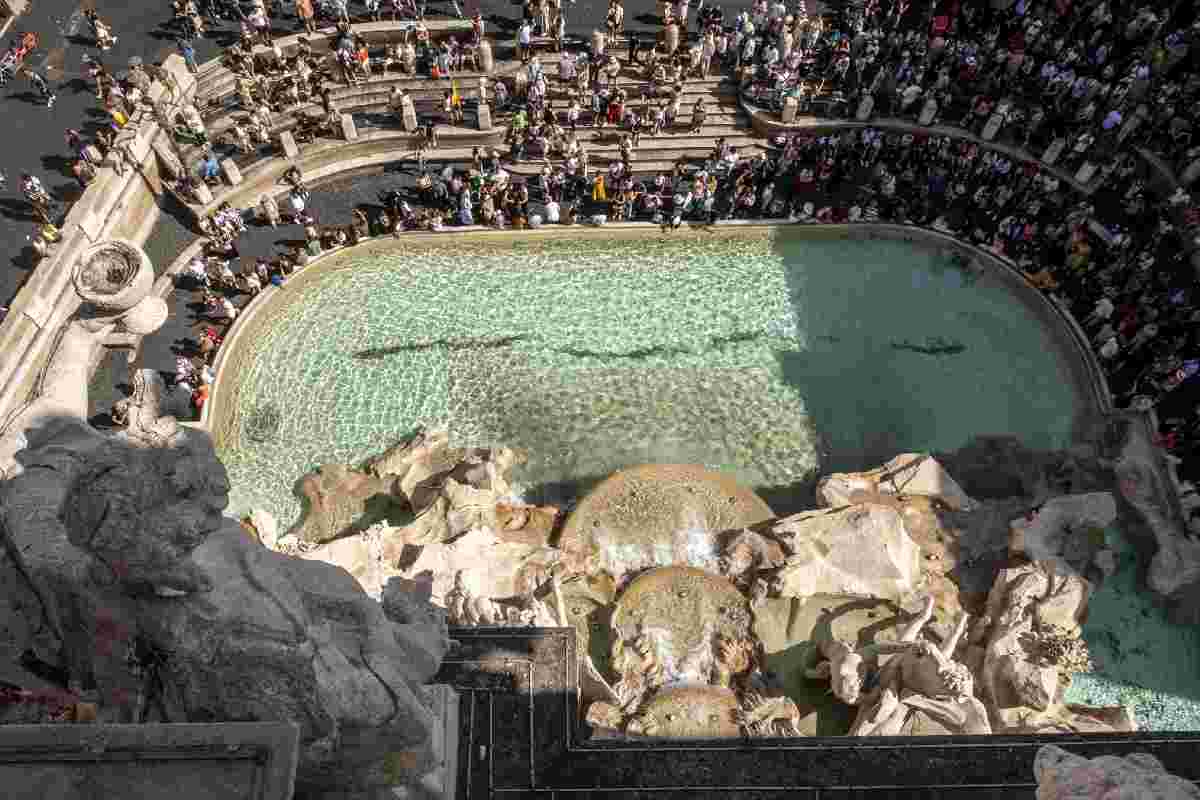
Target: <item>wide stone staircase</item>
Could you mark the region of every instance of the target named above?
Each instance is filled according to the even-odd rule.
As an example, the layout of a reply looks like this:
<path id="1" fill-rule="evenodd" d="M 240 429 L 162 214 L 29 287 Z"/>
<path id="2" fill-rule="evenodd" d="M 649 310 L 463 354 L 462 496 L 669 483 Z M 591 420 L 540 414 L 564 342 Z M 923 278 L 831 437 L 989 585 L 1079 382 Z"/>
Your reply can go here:
<path id="1" fill-rule="evenodd" d="M 414 160 L 417 137 L 402 130 L 399 119 L 388 106 L 393 86 L 407 89 L 421 120 L 436 122 L 440 143 L 427 157 L 441 161 L 470 162 L 474 147 L 499 149 L 510 173 L 525 176 L 540 174 L 545 154 L 552 165 L 560 163 L 562 157 L 528 149 L 523 160 L 512 162 L 506 140 L 512 108 L 494 113 L 492 130 L 480 131 L 474 123 L 481 71 L 458 72 L 445 79 L 400 73 L 394 68 L 384 75 L 376 68 L 369 79 L 352 86 L 340 81 L 326 81 L 337 109 L 353 118 L 360 139 L 352 143 L 328 132 L 300 146 L 300 159 L 307 163 L 315 157 L 323 164 L 337 160 L 342 153 L 350 160 L 368 149 L 390 148 L 396 160 Z M 753 132 L 748 114 L 739 105 L 736 85 L 727 75 L 685 79 L 677 125 L 654 136 L 643 132 L 633 160 L 639 174 L 671 170 L 677 162 L 703 160 L 710 155 L 721 136 L 743 155 L 752 155 L 765 145 L 763 138 Z M 297 113 L 317 117 L 324 115 L 320 102 L 301 103 L 273 115 L 272 144 L 257 146 L 253 152 L 237 153 L 228 136 L 233 124 L 247 114 L 238 103 L 231 72 L 225 69 L 212 69 L 201 75 L 197 93 L 210 137 L 220 157 L 233 159 L 244 176 L 275 166 L 267 163 L 282 156 L 277 143 L 279 133 L 295 128 Z M 591 169 L 606 169 L 610 161 L 620 160 L 619 140 L 626 130 L 597 126 L 584 97 L 576 135 L 586 150 Z M 557 79 L 559 55 L 549 51 L 537 55 L 548 78 L 551 106 L 565 126 L 570 89 Z M 630 106 L 642 109 L 641 96 L 649 88 L 638 67 L 625 66 L 609 86 L 626 89 Z M 456 86 L 465 99 L 464 123 L 453 126 L 445 124 L 442 108 L 443 91 Z M 497 61 L 488 85 L 504 79 L 512 90 L 522 66 L 517 60 Z M 700 133 L 690 134 L 692 107 L 698 98 L 705 99 L 706 121 Z M 187 166 L 200 162 L 202 147 L 180 144 L 180 152 Z M 651 110 L 668 91 L 661 88 L 658 97 L 646 97 Z"/>

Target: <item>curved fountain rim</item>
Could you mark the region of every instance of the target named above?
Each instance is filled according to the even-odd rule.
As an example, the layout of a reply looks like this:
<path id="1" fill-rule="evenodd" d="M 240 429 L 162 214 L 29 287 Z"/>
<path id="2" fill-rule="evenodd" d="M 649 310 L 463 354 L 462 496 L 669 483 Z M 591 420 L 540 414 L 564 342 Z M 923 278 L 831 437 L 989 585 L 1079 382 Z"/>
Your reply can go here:
<path id="1" fill-rule="evenodd" d="M 1085 334 L 1070 313 L 1033 286 L 1014 262 L 991 251 L 937 230 L 917 226 L 889 223 L 820 224 L 799 224 L 786 220 L 723 221 L 716 224 L 732 233 L 743 231 L 821 231 L 823 239 L 837 234 L 845 238 L 873 238 L 872 233 L 899 234 L 901 239 L 951 246 L 970 254 L 1010 279 L 1015 278 L 1026 295 L 1058 321 L 1075 350 L 1075 362 L 1082 366 L 1086 375 L 1088 411 L 1112 412 L 1113 404 L 1106 378 Z M 557 226 L 528 231 L 499 231 L 481 226 L 460 227 L 437 233 L 406 233 L 399 237 L 387 235 L 364 238 L 359 244 L 323 251 L 295 272 L 297 276 L 346 256 L 363 253 L 367 248 L 390 251 L 421 243 L 447 244 L 451 235 L 494 241 L 498 244 L 538 238 L 578 238 L 582 235 L 598 238 L 663 236 L 659 225 L 645 222 L 587 226 Z M 214 419 L 223 395 L 231 393 L 222 387 L 231 380 L 226 374 L 231 354 L 239 347 L 241 337 L 261 311 L 289 287 L 286 281 L 282 287 L 267 286 L 243 308 L 227 332 L 214 364 L 214 379 L 197 425 L 215 438 Z M 188 257 L 189 247 L 177 260 Z"/>

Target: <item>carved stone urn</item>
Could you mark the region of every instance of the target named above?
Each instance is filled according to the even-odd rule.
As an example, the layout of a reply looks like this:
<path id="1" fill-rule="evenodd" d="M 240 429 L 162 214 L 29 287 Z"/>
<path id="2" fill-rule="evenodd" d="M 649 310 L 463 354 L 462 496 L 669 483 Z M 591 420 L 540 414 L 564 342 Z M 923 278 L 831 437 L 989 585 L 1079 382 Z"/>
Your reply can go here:
<path id="1" fill-rule="evenodd" d="M 98 316 L 121 324 L 124 329 L 132 333 L 145 334 L 158 329 L 166 320 L 168 311 L 165 300 L 151 294 L 155 276 L 151 261 L 140 248 L 126 241 L 115 239 L 95 244 L 86 251 L 75 268 L 74 284 L 78 294 L 84 302 L 92 306 Z"/>

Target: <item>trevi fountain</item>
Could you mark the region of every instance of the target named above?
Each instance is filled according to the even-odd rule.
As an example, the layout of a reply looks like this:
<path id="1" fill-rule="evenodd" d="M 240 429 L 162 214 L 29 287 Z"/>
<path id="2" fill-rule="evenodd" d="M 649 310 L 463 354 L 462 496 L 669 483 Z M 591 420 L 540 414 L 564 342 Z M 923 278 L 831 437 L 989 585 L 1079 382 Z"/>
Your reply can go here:
<path id="1" fill-rule="evenodd" d="M 1114 497 L 1100 490 L 1028 500 L 973 500 L 929 454 L 903 453 L 870 472 L 826 475 L 816 485 L 817 508 L 778 518 L 761 498 L 723 473 L 692 465 L 647 464 L 618 471 L 589 491 L 571 510 L 524 504 L 514 494 L 509 473 L 526 457 L 508 448 L 456 448 L 445 430 L 429 430 L 402 441 L 358 467 L 326 465 L 301 480 L 306 514 L 285 534 L 265 511 L 249 514 L 242 525 L 269 548 L 343 566 L 376 598 L 395 577 L 445 609 L 451 626 L 573 626 L 582 668 L 580 713 L 596 737 L 696 737 L 968 734 L 1137 730 L 1135 716 L 1123 705 L 1089 705 L 1067 701 L 1072 678 L 1093 666 L 1082 633 L 1090 596 L 1115 566 L 1103 533 L 1118 515 Z"/>

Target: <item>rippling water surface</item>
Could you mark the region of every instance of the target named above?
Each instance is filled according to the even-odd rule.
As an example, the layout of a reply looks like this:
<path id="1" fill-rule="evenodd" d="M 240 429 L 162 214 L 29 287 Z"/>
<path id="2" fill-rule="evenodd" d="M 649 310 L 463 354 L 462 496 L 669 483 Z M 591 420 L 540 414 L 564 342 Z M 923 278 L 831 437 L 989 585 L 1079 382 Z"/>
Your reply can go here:
<path id="1" fill-rule="evenodd" d="M 951 449 L 979 433 L 1013 433 L 1041 446 L 1066 439 L 1078 401 L 1057 349 L 1034 317 L 1000 284 L 960 270 L 936 252 L 899 242 L 808 241 L 795 235 L 714 235 L 706 239 L 530 241 L 500 247 L 460 241 L 396 253 L 341 257 L 338 268 L 294 282 L 242 338 L 236 413 L 221 449 L 234 486 L 231 513 L 266 507 L 286 526 L 300 511 L 291 489 L 297 478 L 320 463 L 360 461 L 422 423 L 447 422 L 460 442 L 520 446 L 534 454 L 519 480 L 541 496 L 640 461 L 696 462 L 730 470 L 755 487 L 784 487 L 823 471 L 871 467 L 905 449 Z"/>

